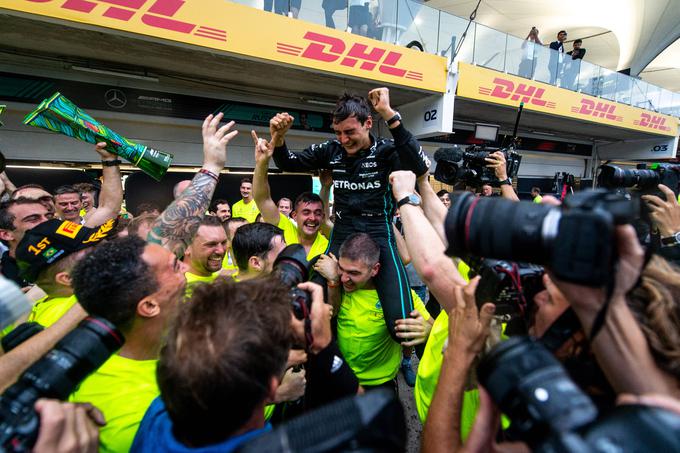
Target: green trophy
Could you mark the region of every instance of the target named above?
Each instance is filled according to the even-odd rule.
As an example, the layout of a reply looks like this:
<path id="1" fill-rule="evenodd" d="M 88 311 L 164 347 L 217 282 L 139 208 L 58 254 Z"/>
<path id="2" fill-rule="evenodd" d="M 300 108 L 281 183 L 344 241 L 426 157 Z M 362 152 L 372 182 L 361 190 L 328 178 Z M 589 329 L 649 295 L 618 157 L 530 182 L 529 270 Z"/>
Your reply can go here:
<path id="1" fill-rule="evenodd" d="M 64 134 L 93 144 L 100 142 L 107 142 L 107 151 L 124 158 L 159 182 L 172 162 L 173 155 L 133 142 L 113 131 L 93 118 L 58 92 L 40 103 L 38 107 L 24 118 L 23 123 L 33 126 Z"/>

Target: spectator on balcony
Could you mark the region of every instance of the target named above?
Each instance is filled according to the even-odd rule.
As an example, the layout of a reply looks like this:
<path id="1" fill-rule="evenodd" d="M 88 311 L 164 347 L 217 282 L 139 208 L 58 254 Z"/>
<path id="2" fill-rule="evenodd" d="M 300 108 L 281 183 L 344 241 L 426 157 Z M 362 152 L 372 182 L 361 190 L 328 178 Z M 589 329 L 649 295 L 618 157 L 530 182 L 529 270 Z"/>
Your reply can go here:
<path id="1" fill-rule="evenodd" d="M 373 20 L 369 8 L 369 2 L 364 0 L 349 0 L 349 10 L 348 25 L 351 29 L 351 32 L 363 36 L 368 36 L 369 23 L 370 25 Z"/>
<path id="2" fill-rule="evenodd" d="M 559 77 L 561 76 L 564 58 L 564 44 L 563 44 L 567 37 L 567 31 L 562 30 L 557 33 L 557 40 L 550 43 L 549 48 L 554 51 L 550 53 L 549 64 L 550 80 L 550 84 L 554 85 Z"/>
<path id="3" fill-rule="evenodd" d="M 346 9 L 347 7 L 347 0 L 322 0 L 322 8 L 324 9 L 325 17 L 325 23 L 327 27 L 332 28 L 336 28 L 333 18 L 333 15 L 336 11 Z"/>
<path id="4" fill-rule="evenodd" d="M 566 53 L 572 57 L 567 59 L 564 69 L 563 78 L 561 85 L 562 87 L 574 90 L 577 90 L 577 77 L 580 71 L 581 61 L 586 53 L 586 49 L 582 47 L 582 39 L 576 39 L 573 43 L 573 50 Z"/>
<path id="5" fill-rule="evenodd" d="M 518 75 L 529 79 L 533 79 L 535 52 L 535 46 L 538 45 L 542 46 L 543 44 L 538 36 L 539 32 L 536 27 L 532 27 L 532 28 L 522 44 L 522 59 L 519 66 Z"/>

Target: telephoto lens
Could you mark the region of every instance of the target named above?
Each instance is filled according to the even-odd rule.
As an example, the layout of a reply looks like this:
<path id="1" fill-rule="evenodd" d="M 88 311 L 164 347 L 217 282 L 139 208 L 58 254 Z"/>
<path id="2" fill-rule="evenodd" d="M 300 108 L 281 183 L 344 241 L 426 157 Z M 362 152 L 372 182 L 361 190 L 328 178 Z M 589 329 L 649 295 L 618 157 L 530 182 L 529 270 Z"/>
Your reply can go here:
<path id="1" fill-rule="evenodd" d="M 305 291 L 297 288 L 297 284 L 307 281 L 309 277 L 311 264 L 306 260 L 306 252 L 304 248 L 301 244 L 292 244 L 283 249 L 275 260 L 273 268 L 275 273 L 285 285 L 290 288 L 291 304 L 294 316 L 298 319 L 302 320 L 308 317 L 311 311 L 311 296 Z"/>
<path id="2" fill-rule="evenodd" d="M 619 194 L 602 189 L 575 193 L 566 199 L 561 208 L 528 202 L 516 202 L 496 197 L 478 197 L 468 192 L 453 194 L 450 208 L 445 223 L 445 231 L 448 243 L 447 255 L 462 257 L 469 255 L 518 262 L 532 263 L 548 267 L 559 279 L 592 287 L 600 287 L 608 283 L 615 260 L 615 226 L 631 222 L 638 216 L 639 206 Z"/>
<path id="3" fill-rule="evenodd" d="M 502 411 L 509 417 L 512 423 L 510 429 L 516 432 L 523 441 L 527 442 L 532 449 L 545 449 L 545 451 L 561 451 L 566 450 L 561 448 L 552 449 L 547 447 L 578 443 L 578 437 L 571 434 L 591 423 L 597 418 L 597 409 L 592 402 L 570 378 L 564 368 L 544 346 L 528 337 L 512 337 L 498 345 L 482 358 L 477 368 L 477 374 L 479 381 Z"/>
<path id="4" fill-rule="evenodd" d="M 25 371 L 19 379 L 0 396 L 0 451 L 15 452 L 29 451 L 36 441 L 39 430 L 39 418 L 34 409 L 35 402 L 40 398 L 50 398 L 65 400 L 86 377 L 97 369 L 124 344 L 124 337 L 113 325 L 103 318 L 89 317 L 84 320 L 72 331 L 59 341 L 55 347 Z"/>
<path id="5" fill-rule="evenodd" d="M 661 181 L 660 174 L 653 170 L 649 169 L 625 169 L 612 165 L 601 165 L 597 181 L 599 187 L 611 189 L 622 188 L 629 188 L 636 187 L 641 190 L 656 189 L 656 187 Z"/>

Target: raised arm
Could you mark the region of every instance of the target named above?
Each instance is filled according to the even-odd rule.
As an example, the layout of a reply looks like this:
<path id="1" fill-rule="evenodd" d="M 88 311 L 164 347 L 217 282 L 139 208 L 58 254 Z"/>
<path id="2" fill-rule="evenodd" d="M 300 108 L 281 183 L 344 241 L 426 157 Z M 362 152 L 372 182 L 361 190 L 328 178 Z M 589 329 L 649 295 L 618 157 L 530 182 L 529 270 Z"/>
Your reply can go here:
<path id="1" fill-rule="evenodd" d="M 427 219 L 434 228 L 442 242 L 446 241 L 444 229 L 444 224 L 448 211 L 435 192 L 429 181 L 429 173 L 425 173 L 425 174 L 417 178 L 418 191 L 422 199 L 422 207 Z"/>
<path id="2" fill-rule="evenodd" d="M 501 181 L 505 181 L 508 180 L 506 159 L 502 151 L 497 151 L 489 155 L 485 160 L 488 162 L 487 167 L 493 168 L 497 179 Z M 513 201 L 520 201 L 511 184 L 504 184 L 500 186 L 500 187 L 502 197 Z"/>
<path id="3" fill-rule="evenodd" d="M 277 226 L 280 220 L 280 214 L 276 205 L 271 197 L 270 188 L 268 181 L 268 172 L 269 162 L 273 152 L 273 148 L 272 144 L 258 137 L 255 131 L 251 131 L 251 136 L 253 137 L 255 149 L 254 153 L 255 164 L 252 187 L 253 198 L 262 215 L 262 218 L 264 222 Z"/>
<path id="4" fill-rule="evenodd" d="M 421 208 L 406 203 L 400 209 L 402 223 L 404 230 L 407 247 L 411 258 L 411 262 L 426 285 L 439 301 L 444 304 L 447 312 L 455 307 L 447 306 L 445 301 L 451 300 L 450 294 L 451 288 L 455 285 L 464 285 L 465 281 L 458 272 L 452 259 L 444 254 L 445 246 L 425 216 Z M 399 200 L 415 191 L 415 176 L 412 172 L 404 171 L 397 171 L 390 174 L 390 181 L 395 199 Z"/>
<path id="5" fill-rule="evenodd" d="M 285 143 L 285 135 L 293 124 L 294 118 L 287 113 L 278 113 L 278 114 L 270 120 L 270 126 L 271 142 L 274 146 L 273 157 L 275 163 L 279 169 L 289 172 L 304 172 L 323 168 L 327 168 L 329 159 L 326 147 L 328 142 L 318 145 L 313 145 L 300 152 L 291 152 L 287 147 Z"/>
<path id="6" fill-rule="evenodd" d="M 430 161 L 424 153 L 420 145 L 414 136 L 405 128 L 400 120 L 396 120 L 388 126 L 393 137 L 396 150 L 400 159 L 401 169 L 413 171 L 416 175 L 420 176 L 427 172 L 430 165 Z M 384 87 L 372 90 L 368 93 L 368 97 L 374 108 L 380 115 L 384 121 L 389 121 L 393 119 L 397 112 L 390 107 L 389 89 Z"/>
<path id="7" fill-rule="evenodd" d="M 238 132 L 234 131 L 229 132 L 235 123 L 230 122 L 218 129 L 222 116 L 220 112 L 217 116 L 209 115 L 204 121 L 202 128 L 204 160 L 202 168 L 193 179 L 190 186 L 172 203 L 168 206 L 154 223 L 147 237 L 147 241 L 160 244 L 178 256 L 182 256 L 187 246 L 191 242 L 208 207 L 218 180 L 218 176 L 226 161 L 226 147 L 228 143 Z"/>
<path id="8" fill-rule="evenodd" d="M 102 172 L 103 176 L 102 188 L 99 200 L 99 206 L 95 209 L 93 208 L 85 217 L 85 226 L 92 227 L 96 227 L 117 216 L 120 210 L 123 199 L 123 190 L 119 164 L 121 162 L 116 155 L 105 151 L 106 143 L 102 142 L 96 144 L 95 151 L 101 156 L 103 168 Z"/>
<path id="9" fill-rule="evenodd" d="M 332 170 L 326 170 L 328 169 L 320 171 L 319 177 L 321 185 L 319 195 L 322 200 L 324 208 L 324 220 L 321 226 L 321 231 L 323 235 L 329 238 L 334 225 L 333 221 L 331 219 L 330 199 L 331 189 L 333 183 L 332 174 Z"/>

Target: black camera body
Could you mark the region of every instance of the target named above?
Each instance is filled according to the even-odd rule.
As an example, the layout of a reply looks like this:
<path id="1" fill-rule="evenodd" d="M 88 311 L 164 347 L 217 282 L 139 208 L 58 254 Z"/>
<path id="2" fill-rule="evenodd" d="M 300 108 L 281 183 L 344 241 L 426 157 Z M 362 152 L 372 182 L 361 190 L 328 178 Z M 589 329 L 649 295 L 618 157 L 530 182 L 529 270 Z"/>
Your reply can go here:
<path id="1" fill-rule="evenodd" d="M 503 318 L 507 322 L 517 319 L 521 321 L 527 321 L 532 311 L 534 296 L 544 288 L 543 281 L 544 270 L 541 266 L 525 263 L 517 263 L 493 259 L 468 256 L 463 260 L 470 268 L 469 278 L 480 275 L 481 279 L 476 290 L 475 296 L 478 308 L 487 302 L 493 302 L 496 306 L 495 315 Z"/>
<path id="2" fill-rule="evenodd" d="M 65 336 L 55 347 L 24 372 L 21 377 L 0 396 L 0 451 L 15 452 L 30 451 L 38 437 L 39 427 L 39 417 L 34 409 L 35 402 L 40 398 L 52 398 L 65 400 L 88 375 L 96 370 L 116 351 L 124 344 L 124 337 L 114 326 L 103 318 L 89 317 L 80 323 L 78 327 Z"/>
<path id="3" fill-rule="evenodd" d="M 566 198 L 561 208 L 527 202 L 515 202 L 496 197 L 477 197 L 468 192 L 454 194 L 445 225 L 445 230 L 449 246 L 447 253 L 451 256 L 465 256 L 469 254 L 487 258 L 532 263 L 548 267 L 559 279 L 592 287 L 601 287 L 609 281 L 615 259 L 614 234 L 615 226 L 630 223 L 638 216 L 639 206 L 619 194 L 600 189 L 591 191 L 579 192 Z"/>
<path id="4" fill-rule="evenodd" d="M 279 277 L 284 284 L 290 288 L 291 304 L 294 316 L 300 320 L 308 319 L 311 309 L 311 297 L 308 292 L 297 288 L 297 285 L 308 280 L 310 275 L 311 265 L 306 258 L 306 252 L 304 248 L 301 244 L 292 244 L 285 247 L 277 257 L 274 263 L 274 271 Z"/>
<path id="5" fill-rule="evenodd" d="M 434 175 L 435 179 L 445 184 L 456 186 L 463 185 L 474 187 L 480 187 L 486 183 L 497 188 L 500 182 L 492 168 L 486 167 L 489 163 L 485 160 L 491 154 L 499 150 L 504 154 L 506 161 L 506 169 L 508 177 L 512 179 L 516 178 L 521 162 L 522 156 L 511 147 L 502 149 L 476 145 L 471 145 L 463 151 L 457 146 L 449 148 L 440 148 L 435 152 L 434 157 L 437 164 Z"/>
<path id="6" fill-rule="evenodd" d="M 482 358 L 477 368 L 478 379 L 504 414 L 511 419 L 510 432 L 517 438 L 527 443 L 533 452 L 595 452 L 610 451 L 625 452 L 676 451 L 680 441 L 680 415 L 662 409 L 638 405 L 618 407 L 603 418 L 598 418 L 598 411 L 592 401 L 571 379 L 561 364 L 540 342 L 526 337 L 514 337 L 499 344 Z"/>

